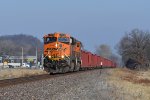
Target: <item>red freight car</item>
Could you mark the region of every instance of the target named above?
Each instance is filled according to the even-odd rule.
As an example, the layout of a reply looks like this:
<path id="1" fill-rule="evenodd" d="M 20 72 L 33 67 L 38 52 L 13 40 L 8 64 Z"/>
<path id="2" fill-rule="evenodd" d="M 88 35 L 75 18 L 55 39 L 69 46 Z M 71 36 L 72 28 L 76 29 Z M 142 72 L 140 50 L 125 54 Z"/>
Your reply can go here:
<path id="1" fill-rule="evenodd" d="M 97 65 L 97 56 L 94 54 L 92 54 L 91 57 L 91 65 L 92 67 L 96 67 Z"/>
<path id="2" fill-rule="evenodd" d="M 84 51 L 81 51 L 81 67 L 85 67 L 89 66 L 88 56 L 88 52 Z"/>
<path id="3" fill-rule="evenodd" d="M 81 54 L 81 59 L 82 61 L 81 68 L 91 68 L 104 67 L 102 68 L 109 67 L 114 67 L 117 66 L 113 63 L 114 62 L 110 60 L 100 56 L 95 55 L 97 54 L 92 54 L 91 52 L 83 51 L 82 49 Z"/>
<path id="4" fill-rule="evenodd" d="M 91 67 L 91 53 L 86 51 L 81 51 L 81 58 L 82 62 L 81 66 L 82 68 Z"/>

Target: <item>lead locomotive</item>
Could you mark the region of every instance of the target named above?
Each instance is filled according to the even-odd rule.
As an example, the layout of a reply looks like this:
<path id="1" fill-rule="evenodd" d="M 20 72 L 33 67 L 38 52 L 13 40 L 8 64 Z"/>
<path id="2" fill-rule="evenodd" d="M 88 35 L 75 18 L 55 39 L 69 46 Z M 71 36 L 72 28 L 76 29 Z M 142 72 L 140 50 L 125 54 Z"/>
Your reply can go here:
<path id="1" fill-rule="evenodd" d="M 81 42 L 72 37 L 68 34 L 58 33 L 60 32 L 54 32 L 56 33 L 45 35 L 44 38 L 44 70 L 45 70 L 50 73 L 64 73 L 70 71 L 78 71 L 80 69 L 81 65 Z"/>

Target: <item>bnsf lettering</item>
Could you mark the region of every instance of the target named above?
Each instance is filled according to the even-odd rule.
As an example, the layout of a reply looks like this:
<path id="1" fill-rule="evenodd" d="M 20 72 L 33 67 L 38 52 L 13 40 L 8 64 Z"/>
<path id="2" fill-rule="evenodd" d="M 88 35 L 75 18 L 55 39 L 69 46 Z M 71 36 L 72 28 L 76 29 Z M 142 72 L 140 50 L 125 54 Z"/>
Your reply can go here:
<path id="1" fill-rule="evenodd" d="M 47 50 L 58 50 L 58 48 L 47 48 Z"/>

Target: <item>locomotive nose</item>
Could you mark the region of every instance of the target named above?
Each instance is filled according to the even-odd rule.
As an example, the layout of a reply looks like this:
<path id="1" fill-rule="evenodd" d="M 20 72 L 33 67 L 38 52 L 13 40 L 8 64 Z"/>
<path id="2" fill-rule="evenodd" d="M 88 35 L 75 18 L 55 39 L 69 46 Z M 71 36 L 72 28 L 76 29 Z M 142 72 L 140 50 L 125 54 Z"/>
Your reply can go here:
<path id="1" fill-rule="evenodd" d="M 49 47 L 46 49 L 47 55 L 50 60 L 61 60 L 65 58 L 64 50 L 63 49 L 61 45 L 62 44 L 56 43 L 54 45 L 53 43 L 53 47 L 51 44 L 51 47 Z"/>

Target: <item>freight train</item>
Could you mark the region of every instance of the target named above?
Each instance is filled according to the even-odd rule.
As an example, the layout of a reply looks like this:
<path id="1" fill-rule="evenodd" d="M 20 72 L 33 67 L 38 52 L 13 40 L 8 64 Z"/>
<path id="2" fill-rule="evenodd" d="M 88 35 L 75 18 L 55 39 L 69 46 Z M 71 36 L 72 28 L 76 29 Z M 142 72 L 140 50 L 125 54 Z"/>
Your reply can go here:
<path id="1" fill-rule="evenodd" d="M 68 34 L 61 33 L 57 32 L 49 34 L 48 34 L 43 37 L 44 39 L 44 62 L 43 67 L 44 65 L 44 70 L 50 73 L 63 73 L 77 71 L 82 70 L 95 68 L 110 67 L 114 68 L 116 67 L 116 63 L 110 60 L 92 53 L 84 50 L 82 48 L 82 43 L 73 37 Z"/>

